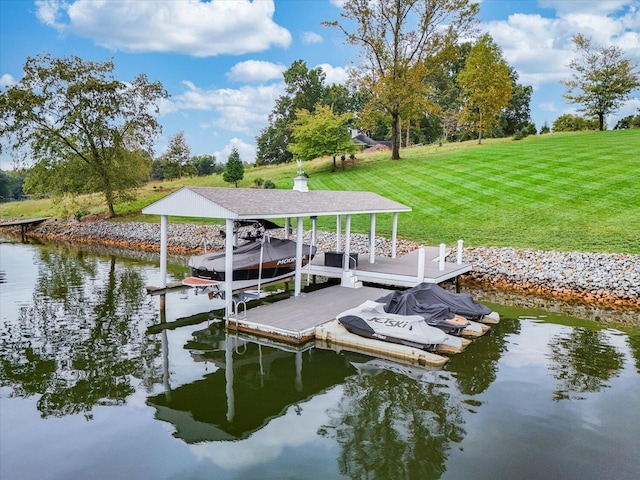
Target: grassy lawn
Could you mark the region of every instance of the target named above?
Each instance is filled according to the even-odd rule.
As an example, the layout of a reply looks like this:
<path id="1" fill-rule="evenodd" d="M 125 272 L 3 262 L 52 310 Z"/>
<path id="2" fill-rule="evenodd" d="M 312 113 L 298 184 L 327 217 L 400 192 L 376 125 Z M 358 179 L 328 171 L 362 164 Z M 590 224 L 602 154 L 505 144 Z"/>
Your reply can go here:
<path id="1" fill-rule="evenodd" d="M 364 155 L 354 164 L 348 163 L 345 170 L 332 171 L 330 158 L 305 163 L 311 189 L 372 191 L 412 207 L 414 211 L 399 216 L 399 233 L 402 237 L 434 245 L 443 242 L 451 245 L 461 237 L 467 246 L 504 246 L 569 251 L 613 252 L 640 254 L 640 129 L 623 131 L 587 132 L 535 136 L 519 141 L 510 139 L 486 140 L 479 146 L 476 142 L 406 149 L 401 151 L 402 161 L 390 161 L 388 153 Z M 141 220 L 136 214 L 144 206 L 182 185 L 226 186 L 219 175 L 146 186 L 135 203 L 115 207 L 117 211 L 134 215 L 122 218 Z M 251 169 L 246 172 L 241 187 L 251 187 L 255 178 L 271 179 L 280 188 L 292 188 L 296 166 L 290 164 Z M 56 215 L 56 205 L 46 200 L 0 205 L 0 217 Z M 380 234 L 391 235 L 391 216 L 378 216 L 377 227 Z M 369 216 L 355 216 L 351 227 L 357 231 L 368 231 Z M 320 228 L 328 230 L 335 228 L 335 218 L 319 219 Z M 91 212 L 102 209 L 97 196 L 93 196 Z"/>

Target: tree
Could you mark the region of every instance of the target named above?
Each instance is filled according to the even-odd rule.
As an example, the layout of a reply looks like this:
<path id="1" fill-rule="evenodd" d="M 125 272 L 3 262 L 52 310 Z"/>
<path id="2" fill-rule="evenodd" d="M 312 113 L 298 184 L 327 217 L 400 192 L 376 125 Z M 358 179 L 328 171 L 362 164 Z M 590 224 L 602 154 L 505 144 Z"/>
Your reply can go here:
<path id="1" fill-rule="evenodd" d="M 597 117 L 599 121 L 599 130 L 605 130 L 605 116 L 616 112 L 630 96 L 631 92 L 640 87 L 640 74 L 634 71 L 638 65 L 624 58 L 621 50 L 617 47 L 599 48 L 592 46 L 591 39 L 578 33 L 572 40 L 575 46 L 576 52 L 579 56 L 571 60 L 568 66 L 574 71 L 571 78 L 562 82 L 567 87 L 567 91 L 563 96 L 571 103 L 583 105 L 579 110 L 589 116 Z"/>
<path id="2" fill-rule="evenodd" d="M 355 152 L 355 145 L 351 137 L 348 126 L 352 118 L 352 113 L 344 113 L 340 115 L 334 114 L 332 107 L 319 105 L 314 114 L 305 109 L 296 112 L 297 119 L 293 126 L 292 133 L 293 140 L 289 145 L 289 149 L 294 156 L 304 161 L 323 156 L 332 155 L 334 168 L 336 167 L 336 155 Z"/>
<path id="3" fill-rule="evenodd" d="M 510 74 L 511 70 L 502 57 L 502 52 L 489 35 L 485 34 L 481 36 L 471 49 L 467 58 L 465 68 L 458 76 L 457 80 L 462 90 L 463 108 L 461 114 L 461 121 L 467 125 L 470 130 L 477 133 L 479 145 L 484 132 L 488 132 L 499 123 L 499 114 L 507 106 L 512 95 L 512 80 Z"/>
<path id="4" fill-rule="evenodd" d="M 519 132 L 530 130 L 531 118 L 530 101 L 534 89 L 530 86 L 525 86 L 517 83 L 518 78 L 518 74 L 514 69 L 510 68 L 510 76 L 512 80 L 512 95 L 507 105 L 500 115 L 500 126 L 504 135 L 509 136 L 514 135 Z"/>
<path id="5" fill-rule="evenodd" d="M 223 181 L 230 183 L 234 183 L 236 188 L 238 187 L 238 182 L 244 178 L 244 165 L 240 158 L 237 148 L 234 148 L 228 158 L 223 175 Z"/>
<path id="6" fill-rule="evenodd" d="M 640 128 L 640 115 L 632 116 L 634 115 L 630 115 L 620 119 L 615 125 L 614 129 L 619 130 L 621 129 Z"/>
<path id="7" fill-rule="evenodd" d="M 35 163 L 25 183 L 25 189 L 34 193 L 78 194 L 92 192 L 102 192 L 110 215 L 115 216 L 114 204 L 118 199 L 127 198 L 131 191 L 148 178 L 151 162 L 148 154 L 141 153 L 150 150 L 161 128 L 154 115 L 158 113 L 157 101 L 168 96 L 159 82 L 150 83 L 145 75 L 138 75 L 133 81 L 125 83 L 114 78 L 112 60 L 103 63 L 86 61 L 78 57 L 53 58 L 47 54 L 27 58 L 24 77 L 16 84 L 0 94 L 0 136 L 12 142 L 12 149 L 28 148 Z"/>
<path id="8" fill-rule="evenodd" d="M 171 179 L 180 178 L 184 175 L 188 174 L 186 167 L 189 162 L 191 154 L 190 147 L 188 146 L 184 137 L 184 131 L 177 132 L 177 134 L 170 138 L 166 152 L 163 157 L 166 161 L 164 176 L 167 179 Z M 195 171 L 195 167 L 188 170 L 191 171 Z"/>
<path id="9" fill-rule="evenodd" d="M 256 161 L 258 165 L 290 162 L 293 158 L 287 147 L 291 134 L 291 126 L 295 119 L 295 111 L 304 109 L 313 112 L 316 104 L 321 103 L 324 91 L 325 74 L 320 67 L 309 69 L 303 60 L 296 60 L 283 74 L 285 85 L 285 94 L 279 97 L 273 110 L 269 117 L 269 125 L 263 129 L 256 139 L 257 144 Z"/>
<path id="10" fill-rule="evenodd" d="M 198 176 L 205 176 L 213 174 L 215 171 L 216 163 L 216 159 L 214 155 L 204 154 L 205 155 L 196 156 L 192 157 L 190 163 L 194 166 Z"/>
<path id="11" fill-rule="evenodd" d="M 598 130 L 599 126 L 599 121 L 597 118 L 587 119 L 576 115 L 568 114 L 564 114 L 560 116 L 553 122 L 552 127 L 553 132 L 567 132 L 589 130 Z"/>
<path id="12" fill-rule="evenodd" d="M 371 99 L 362 113 L 363 120 L 373 128 L 380 112 L 384 113 L 391 128 L 392 159 L 399 159 L 400 131 L 400 120 L 417 119 L 432 107 L 429 101 L 430 86 L 426 81 L 429 60 L 443 50 L 454 44 L 458 38 L 470 32 L 479 9 L 477 4 L 467 0 L 346 0 L 341 16 L 348 22 L 323 22 L 325 26 L 338 27 L 345 36 L 347 43 L 361 47 L 363 63 L 360 69 L 353 71 L 361 90 L 371 93 Z M 355 31 L 348 30 L 353 22 L 356 26 Z"/>

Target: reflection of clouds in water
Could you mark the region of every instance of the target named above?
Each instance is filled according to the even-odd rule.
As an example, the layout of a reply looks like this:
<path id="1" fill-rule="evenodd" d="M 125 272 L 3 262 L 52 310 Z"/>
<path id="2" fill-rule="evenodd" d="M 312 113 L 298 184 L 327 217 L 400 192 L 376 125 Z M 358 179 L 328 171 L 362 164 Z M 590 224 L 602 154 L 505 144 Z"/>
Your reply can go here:
<path id="1" fill-rule="evenodd" d="M 263 428 L 244 440 L 229 442 L 211 442 L 189 445 L 190 449 L 199 460 L 208 459 L 220 467 L 229 470 L 239 470 L 253 467 L 270 462 L 279 457 L 287 447 L 299 447 L 305 444 L 321 439 L 317 432 L 320 427 L 328 421 L 327 410 L 337 404 L 343 395 L 342 386 L 337 386 L 322 394 L 314 396 L 310 401 L 288 407 L 286 414 L 271 421 Z"/>
<path id="2" fill-rule="evenodd" d="M 516 335 L 510 335 L 505 338 L 508 344 L 508 350 L 504 352 L 501 363 L 512 368 L 521 368 L 534 365 L 545 366 L 548 362 L 546 356 L 549 352 L 549 342 L 550 338 L 561 333 L 564 330 L 569 331 L 569 328 L 558 325 L 540 323 L 542 321 L 534 317 L 519 317 L 521 331 Z"/>

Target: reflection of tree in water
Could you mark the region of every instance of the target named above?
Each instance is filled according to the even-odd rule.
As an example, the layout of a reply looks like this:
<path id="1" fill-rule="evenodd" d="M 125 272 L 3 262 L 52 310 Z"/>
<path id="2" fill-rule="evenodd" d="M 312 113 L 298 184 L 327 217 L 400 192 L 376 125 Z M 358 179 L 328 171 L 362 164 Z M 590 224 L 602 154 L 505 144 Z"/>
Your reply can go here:
<path id="1" fill-rule="evenodd" d="M 450 443 L 461 441 L 465 433 L 462 427 L 464 422 L 459 406 L 442 386 L 416 381 L 410 378 L 385 371 L 375 376 L 358 375 L 348 378 L 344 386 L 344 395 L 338 407 L 329 413 L 332 419 L 329 425 L 322 427 L 321 434 L 335 437 L 342 448 L 339 464 L 341 473 L 355 479 L 365 478 L 404 479 L 438 479 L 444 471 Z"/>
<path id="2" fill-rule="evenodd" d="M 143 305 L 146 312 L 153 311 L 144 293 L 143 280 L 139 273 L 131 267 L 117 263 L 113 256 L 107 264 L 96 258 L 41 250 L 38 277 L 35 284 L 32 303 L 21 308 L 19 318 L 5 323 L 0 333 L 0 385 L 13 387 L 13 395 L 30 396 L 39 393 L 38 408 L 43 417 L 63 415 L 90 411 L 94 405 L 122 404 L 135 388 L 130 384 L 133 376 L 149 386 L 161 379 L 160 374 L 153 361 L 159 356 L 160 344 L 145 335 L 146 324 L 142 310 Z"/>
<path id="3" fill-rule="evenodd" d="M 558 382 L 558 387 L 554 393 L 554 400 L 574 399 L 584 399 L 581 394 L 598 392 L 602 389 L 608 387 L 607 381 L 618 375 L 623 366 L 625 356 L 608 343 L 603 331 L 596 331 L 579 328 L 573 328 L 568 335 L 558 335 L 551 339 L 550 343 L 551 353 L 547 356 L 552 362 L 549 366 L 550 373 Z"/>
<path id="4" fill-rule="evenodd" d="M 635 335 L 629 335 L 627 340 L 632 354 L 635 360 L 636 369 L 640 374 L 640 333 Z"/>
<path id="5" fill-rule="evenodd" d="M 520 321 L 504 318 L 498 324 L 493 325 L 487 333 L 473 342 L 462 354 L 452 356 L 447 365 L 447 370 L 453 372 L 461 393 L 468 395 L 478 395 L 486 390 L 496 378 L 498 363 L 502 355 L 507 349 L 506 336 L 519 333 L 520 329 Z"/>

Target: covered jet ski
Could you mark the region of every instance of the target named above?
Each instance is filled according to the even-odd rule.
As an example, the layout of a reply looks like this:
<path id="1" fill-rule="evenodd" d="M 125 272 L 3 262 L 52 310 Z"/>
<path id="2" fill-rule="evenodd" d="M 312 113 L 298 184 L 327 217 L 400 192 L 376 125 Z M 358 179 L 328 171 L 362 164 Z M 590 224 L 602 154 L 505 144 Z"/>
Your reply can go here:
<path id="1" fill-rule="evenodd" d="M 386 312 L 403 315 L 419 315 L 425 320 L 428 325 L 439 328 L 447 333 L 457 334 L 469 326 L 470 322 L 465 318 L 454 313 L 449 306 L 441 303 L 435 304 L 422 303 L 413 295 L 407 291 L 396 291 L 378 299 L 377 302 L 383 303 Z"/>
<path id="2" fill-rule="evenodd" d="M 386 312 L 383 304 L 369 300 L 359 306 L 339 314 L 336 318 L 349 332 L 364 337 L 408 346 L 428 351 L 433 351 L 441 344 L 447 340 L 447 336 L 442 330 L 428 325 L 420 315 L 399 315 Z"/>
<path id="3" fill-rule="evenodd" d="M 482 304 L 477 302 L 468 294 L 450 292 L 435 284 L 426 282 L 400 292 L 397 291 L 379 299 L 377 301 L 385 304 L 385 312 L 407 315 L 417 314 L 422 315 L 428 323 L 435 325 L 447 319 L 459 316 L 471 321 L 482 321 L 489 316 L 493 319 L 499 318 L 498 314 Z"/>
<path id="4" fill-rule="evenodd" d="M 296 242 L 289 240 L 265 236 L 257 238 L 253 237 L 233 250 L 233 290 L 251 287 L 262 283 L 271 282 L 285 278 L 293 274 L 296 266 Z M 184 285 L 199 286 L 214 285 L 225 281 L 226 276 L 225 265 L 225 251 L 219 251 L 192 256 L 188 262 L 191 276 L 183 281 Z M 302 266 L 306 265 L 316 255 L 317 247 L 303 244 Z"/>

